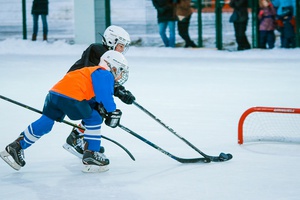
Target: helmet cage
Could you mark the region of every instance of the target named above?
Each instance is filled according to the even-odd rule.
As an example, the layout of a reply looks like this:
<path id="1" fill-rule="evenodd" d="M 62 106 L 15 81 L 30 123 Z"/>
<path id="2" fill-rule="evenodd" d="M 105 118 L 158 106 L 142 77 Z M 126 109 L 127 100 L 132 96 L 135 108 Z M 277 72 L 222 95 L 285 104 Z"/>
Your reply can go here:
<path id="1" fill-rule="evenodd" d="M 122 63 L 115 59 L 113 59 L 112 62 L 109 62 L 105 60 L 106 63 L 109 68 L 115 79 L 120 78 L 116 81 L 121 85 L 122 85 L 128 80 L 129 74 L 129 68 L 127 64 Z"/>
<path id="2" fill-rule="evenodd" d="M 126 39 L 120 36 L 119 37 L 115 39 L 115 43 L 112 47 L 112 50 L 115 50 L 117 45 L 120 44 L 124 45 L 124 49 L 123 52 L 120 53 L 125 54 L 128 50 L 130 45 L 130 41 L 129 41 Z"/>

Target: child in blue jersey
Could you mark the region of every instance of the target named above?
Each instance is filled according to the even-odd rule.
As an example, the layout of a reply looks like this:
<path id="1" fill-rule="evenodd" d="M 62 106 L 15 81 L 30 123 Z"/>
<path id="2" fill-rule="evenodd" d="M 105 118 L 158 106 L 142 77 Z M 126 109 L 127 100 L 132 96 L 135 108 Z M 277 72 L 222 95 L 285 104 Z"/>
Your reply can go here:
<path id="1" fill-rule="evenodd" d="M 85 124 L 86 131 L 83 137 L 86 142 L 82 160 L 84 167 L 83 172 L 96 172 L 108 170 L 109 161 L 103 153 L 100 153 L 101 135 L 101 125 L 104 117 L 105 119 L 105 124 L 113 128 L 117 126 L 121 117 L 122 112 L 116 108 L 113 96 L 114 94 L 114 86 L 115 82 L 126 82 L 128 78 L 128 66 L 127 61 L 123 55 L 116 51 L 107 51 L 101 58 L 99 66 L 87 67 L 68 73 L 50 90 L 45 100 L 42 117 L 29 125 L 20 135 L 15 141 L 8 145 L 0 155 L 10 166 L 17 170 L 25 166 L 25 161 L 22 152 L 33 144 L 44 135 L 50 132 L 53 126 L 55 121 L 62 121 L 66 115 L 73 120 L 78 120 L 82 119 Z M 10 157 L 14 160 L 11 161 Z"/>

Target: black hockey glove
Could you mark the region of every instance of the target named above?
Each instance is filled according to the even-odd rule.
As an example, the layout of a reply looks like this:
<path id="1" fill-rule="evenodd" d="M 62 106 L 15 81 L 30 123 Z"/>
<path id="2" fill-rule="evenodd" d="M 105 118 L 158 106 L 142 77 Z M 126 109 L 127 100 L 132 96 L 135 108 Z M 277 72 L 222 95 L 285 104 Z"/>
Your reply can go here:
<path id="1" fill-rule="evenodd" d="M 106 116 L 105 123 L 106 125 L 112 127 L 110 128 L 114 128 L 118 126 L 121 118 L 122 113 L 121 110 L 117 109 L 115 111 L 108 113 L 107 114 L 107 118 Z"/>
<path id="2" fill-rule="evenodd" d="M 114 90 L 114 96 L 118 97 L 120 100 L 126 104 L 132 104 L 135 100 L 135 98 L 132 93 L 124 88 L 124 86 L 116 84 Z"/>
<path id="3" fill-rule="evenodd" d="M 103 119 L 105 119 L 107 116 L 107 112 L 102 103 L 101 103 L 97 105 L 95 109 L 96 110 L 97 110 L 99 114 L 100 114 Z"/>

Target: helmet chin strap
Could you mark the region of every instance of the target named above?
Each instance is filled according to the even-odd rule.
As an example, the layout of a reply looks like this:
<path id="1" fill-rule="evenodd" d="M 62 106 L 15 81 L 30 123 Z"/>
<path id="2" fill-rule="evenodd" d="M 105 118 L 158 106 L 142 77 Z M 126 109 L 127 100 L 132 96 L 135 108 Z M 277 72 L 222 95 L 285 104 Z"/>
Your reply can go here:
<path id="1" fill-rule="evenodd" d="M 113 50 L 109 45 L 108 47 L 107 42 L 104 36 L 100 33 L 97 34 L 101 35 L 102 39 L 102 43 L 107 49 L 112 50 Z"/>
<path id="2" fill-rule="evenodd" d="M 116 80 L 117 76 L 116 74 L 112 69 L 111 72 Z"/>
<path id="3" fill-rule="evenodd" d="M 117 75 L 114 69 L 109 65 L 108 66 L 109 68 L 111 73 L 112 73 L 115 79 L 117 78 Z"/>
<path id="4" fill-rule="evenodd" d="M 115 79 L 117 78 L 116 69 L 111 67 L 110 64 L 105 61 L 105 65 L 107 66 L 102 66 L 111 72 Z"/>

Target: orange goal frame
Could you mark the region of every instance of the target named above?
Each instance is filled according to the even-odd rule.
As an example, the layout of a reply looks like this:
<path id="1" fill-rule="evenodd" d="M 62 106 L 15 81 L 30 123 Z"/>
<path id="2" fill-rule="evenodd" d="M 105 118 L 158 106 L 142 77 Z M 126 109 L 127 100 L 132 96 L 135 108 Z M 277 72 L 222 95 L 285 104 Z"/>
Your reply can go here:
<path id="1" fill-rule="evenodd" d="M 238 144 L 243 144 L 243 128 L 244 122 L 248 115 L 254 112 L 259 112 L 276 113 L 281 113 L 296 114 L 300 114 L 300 109 L 298 108 L 292 108 L 274 107 L 252 107 L 245 111 L 240 118 L 238 125 Z"/>

